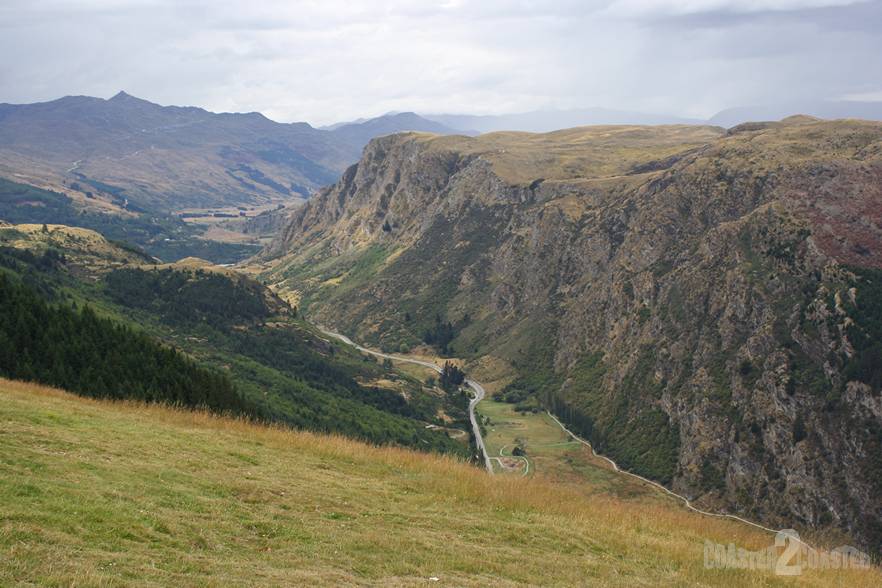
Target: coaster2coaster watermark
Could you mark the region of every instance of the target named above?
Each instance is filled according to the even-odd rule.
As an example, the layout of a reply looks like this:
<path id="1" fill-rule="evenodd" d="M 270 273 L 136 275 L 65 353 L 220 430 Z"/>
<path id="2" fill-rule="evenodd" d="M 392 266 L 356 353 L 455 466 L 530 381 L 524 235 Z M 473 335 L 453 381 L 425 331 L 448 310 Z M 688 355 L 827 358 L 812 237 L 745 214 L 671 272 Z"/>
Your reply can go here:
<path id="1" fill-rule="evenodd" d="M 802 542 L 796 530 L 788 529 L 777 532 L 773 545 L 758 551 L 751 551 L 738 547 L 732 543 L 726 545 L 705 541 L 704 550 L 704 564 L 706 569 L 744 569 L 774 571 L 775 575 L 790 576 L 798 576 L 806 569 L 865 569 L 871 566 L 870 556 L 851 546 L 842 546 L 828 551 L 815 549 Z"/>

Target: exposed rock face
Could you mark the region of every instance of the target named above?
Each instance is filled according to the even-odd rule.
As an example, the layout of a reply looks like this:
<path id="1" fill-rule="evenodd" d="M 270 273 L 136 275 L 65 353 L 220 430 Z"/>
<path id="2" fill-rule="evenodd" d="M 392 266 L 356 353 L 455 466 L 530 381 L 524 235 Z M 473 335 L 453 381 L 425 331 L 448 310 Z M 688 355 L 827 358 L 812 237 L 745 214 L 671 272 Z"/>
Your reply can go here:
<path id="1" fill-rule="evenodd" d="M 853 121 L 828 122 L 797 118 L 770 125 L 744 126 L 729 133 L 709 127 L 589 128 L 545 135 L 493 134 L 472 139 L 401 134 L 372 141 L 359 164 L 297 212 L 264 257 L 276 263 L 269 276 L 301 291 L 309 315 L 389 348 L 413 345 L 438 317 L 453 323 L 457 333 L 452 345 L 457 354 L 475 359 L 489 354 L 508 363 L 514 378 L 507 390 L 517 397 L 536 397 L 623 464 L 710 505 L 743 513 L 773 524 L 842 528 L 867 545 L 882 545 L 882 199 L 882 124 Z"/>

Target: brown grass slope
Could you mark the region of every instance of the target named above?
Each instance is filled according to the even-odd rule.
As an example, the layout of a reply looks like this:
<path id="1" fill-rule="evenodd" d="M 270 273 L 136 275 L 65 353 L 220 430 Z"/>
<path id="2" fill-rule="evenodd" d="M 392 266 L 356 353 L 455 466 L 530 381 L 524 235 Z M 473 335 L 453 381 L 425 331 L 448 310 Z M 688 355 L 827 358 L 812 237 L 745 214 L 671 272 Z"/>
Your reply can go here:
<path id="1" fill-rule="evenodd" d="M 752 586 L 790 584 L 763 572 L 704 570 L 703 541 L 733 542 L 752 549 L 768 546 L 771 538 L 739 525 L 700 517 L 672 508 L 624 503 L 599 495 L 590 498 L 554 488 L 541 481 L 490 477 L 475 468 L 447 459 L 397 449 L 372 447 L 343 439 L 263 427 L 199 413 L 135 404 L 92 401 L 29 384 L 0 380 L 0 584 L 60 586 L 171 585 L 419 585 L 437 577 L 441 585 L 565 585 L 586 584 L 645 586 L 662 584 Z M 808 572 L 800 578 L 803 585 L 874 586 L 882 582 L 878 570 L 840 572 Z"/>

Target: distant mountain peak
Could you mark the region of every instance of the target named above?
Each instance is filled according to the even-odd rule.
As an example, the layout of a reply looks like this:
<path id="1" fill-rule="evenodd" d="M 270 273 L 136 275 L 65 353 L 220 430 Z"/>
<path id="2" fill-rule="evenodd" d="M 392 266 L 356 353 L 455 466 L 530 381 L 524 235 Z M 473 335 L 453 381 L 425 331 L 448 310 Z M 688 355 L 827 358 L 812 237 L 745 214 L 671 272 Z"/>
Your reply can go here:
<path id="1" fill-rule="evenodd" d="M 392 112 L 360 122 L 347 123 L 326 127 L 337 136 L 361 148 L 375 137 L 402 132 L 414 131 L 441 134 L 461 134 L 463 131 L 423 117 L 413 112 Z"/>
<path id="2" fill-rule="evenodd" d="M 111 98 L 109 99 L 112 101 L 119 101 L 127 99 L 130 99 L 135 98 L 123 90 L 121 90 Z"/>

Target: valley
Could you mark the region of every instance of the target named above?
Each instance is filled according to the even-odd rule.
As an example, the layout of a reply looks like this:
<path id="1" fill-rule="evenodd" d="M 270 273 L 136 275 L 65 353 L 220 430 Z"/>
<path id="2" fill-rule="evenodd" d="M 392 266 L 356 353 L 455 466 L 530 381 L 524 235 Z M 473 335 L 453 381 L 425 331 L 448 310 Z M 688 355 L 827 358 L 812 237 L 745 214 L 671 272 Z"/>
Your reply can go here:
<path id="1" fill-rule="evenodd" d="M 358 1 L 4 0 L 0 13 L 0 588 L 321 587 L 882 587 L 882 82 L 882 0 Z"/>
<path id="2" fill-rule="evenodd" d="M 875 329 L 877 252 L 882 250 L 878 157 L 882 128 L 878 123 L 793 117 L 779 122 L 750 124 L 727 130 L 711 127 L 590 127 L 546 134 L 494 133 L 473 138 L 402 134 L 371 141 L 358 165 L 291 215 L 288 224 L 250 267 L 267 282 L 296 296 L 305 316 L 389 353 L 429 346 L 465 361 L 467 371 L 501 399 L 523 410 L 550 411 L 626 469 L 657 481 L 706 510 L 737 513 L 771 527 L 798 525 L 803 532 L 846 533 L 875 546 L 880 520 L 876 451 L 881 420 Z"/>
<path id="3" fill-rule="evenodd" d="M 485 398 L 485 392 L 482 385 L 476 381 L 467 379 L 464 383 L 473 390 L 468 403 L 468 414 L 472 430 L 474 442 L 478 455 L 478 460 L 483 461 L 488 472 L 493 473 L 493 469 L 488 452 L 484 445 L 481 430 L 476 413 L 476 407 Z M 365 348 L 352 342 L 348 337 L 322 329 L 325 334 L 338 339 L 362 352 L 398 363 L 412 364 L 429 369 L 438 374 L 443 374 L 442 367 L 439 367 L 437 362 L 430 362 L 418 359 L 403 357 L 399 355 L 390 355 Z"/>
<path id="4" fill-rule="evenodd" d="M 740 537 L 771 538 L 769 530 L 794 525 L 813 546 L 832 547 L 849 541 L 876 550 L 878 480 L 875 476 L 878 408 L 876 252 L 882 241 L 876 222 L 879 124 L 796 118 L 726 130 L 713 127 L 588 127 L 545 134 L 495 133 L 474 137 L 405 133 L 374 139 L 338 182 L 301 201 L 191 207 L 146 222 L 131 211 L 117 211 L 129 220 L 75 206 L 63 193 L 5 181 L 1 213 L 14 222 L 0 224 L 0 267 L 13 315 L 0 330 L 0 375 L 41 382 L 94 398 L 165 403 L 389 447 L 408 448 L 485 468 L 501 489 L 515 483 L 545 485 L 582 500 L 697 522 L 709 534 L 739 528 Z M 78 340 L 57 332 L 52 343 L 37 325 L 42 312 L 78 329 L 115 331 L 130 355 L 91 371 L 73 360 Z M 167 353 L 182 362 L 130 372 L 154 386 L 119 377 L 114 367 Z M 463 391 L 437 381 L 447 363 L 464 368 Z M 848 484 L 832 484 L 833 456 L 854 462 Z M 169 369 L 186 374 L 188 384 L 174 388 L 157 382 L 177 381 Z M 29 353 L 35 345 L 53 349 L 47 362 Z M 210 261 L 185 255 L 202 241 Z M 16 333 L 22 312 L 32 327 Z M 247 250 L 260 254 L 236 263 Z"/>
<path id="5" fill-rule="evenodd" d="M 35 380 L 102 397 L 179 401 L 192 407 L 205 406 L 221 412 L 228 410 L 255 419 L 325 432 L 335 432 L 382 444 L 391 443 L 469 457 L 468 402 L 382 364 L 348 346 L 333 344 L 298 316 L 297 312 L 259 283 L 235 271 L 194 259 L 162 265 L 140 251 L 110 242 L 93 231 L 56 225 L 0 225 L 0 273 L 13 301 L 22 300 L 20 311 L 7 304 L 0 318 L 0 374 Z M 221 379 L 229 400 L 165 398 L 165 384 L 136 384 L 120 378 L 120 373 L 101 373 L 100 368 L 113 370 L 138 361 L 138 351 L 118 362 L 100 362 L 95 366 L 83 365 L 81 355 L 95 351 L 77 339 L 77 329 L 64 329 L 65 321 L 102 321 L 102 329 L 128 334 L 156 350 L 166 349 L 198 365 L 206 380 Z M 46 352 L 50 328 L 60 332 L 49 339 L 66 340 L 54 354 Z M 52 312 L 60 317 L 45 324 L 37 317 Z"/>

